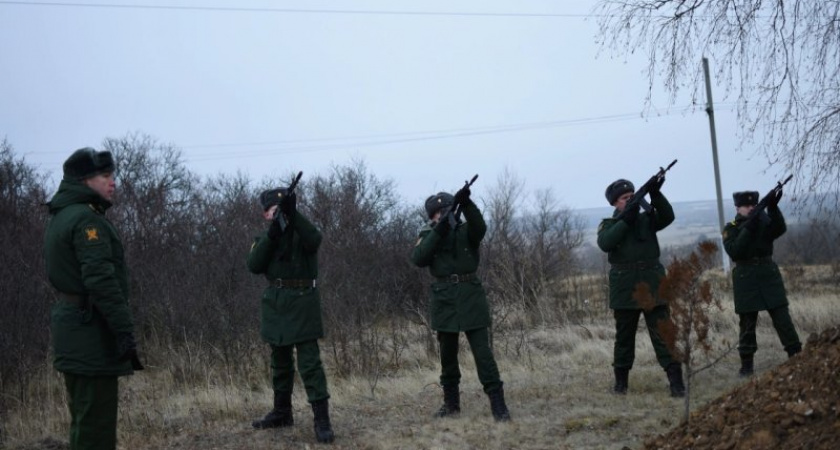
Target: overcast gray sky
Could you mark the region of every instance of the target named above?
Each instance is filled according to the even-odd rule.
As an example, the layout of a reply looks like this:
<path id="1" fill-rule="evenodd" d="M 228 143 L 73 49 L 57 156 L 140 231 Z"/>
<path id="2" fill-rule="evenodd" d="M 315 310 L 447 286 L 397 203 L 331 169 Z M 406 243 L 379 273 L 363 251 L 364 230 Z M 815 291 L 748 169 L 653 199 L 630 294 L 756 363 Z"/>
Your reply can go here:
<path id="1" fill-rule="evenodd" d="M 432 192 L 457 188 L 468 176 L 481 174 L 473 192 L 481 196 L 505 168 L 526 180 L 529 190 L 551 188 L 563 204 L 573 208 L 606 206 L 603 193 L 607 184 L 620 176 L 639 183 L 672 160 L 679 159 L 663 189 L 672 201 L 708 200 L 715 197 L 708 119 L 702 108 L 691 109 L 687 96 L 672 107 L 659 84 L 654 88 L 654 111 L 643 109 L 647 89 L 645 52 L 624 56 L 598 55 L 596 19 L 587 17 L 595 1 L 518 0 L 410 1 L 361 0 L 277 1 L 92 0 L 72 3 L 61 0 L 38 6 L 38 1 L 0 2 L 0 132 L 26 160 L 56 175 L 69 152 L 83 146 L 99 147 L 104 138 L 140 132 L 181 148 L 191 170 L 202 175 L 243 171 L 255 180 L 299 170 L 310 174 L 327 172 L 331 164 L 345 164 L 361 158 L 378 177 L 395 179 L 400 194 L 409 202 L 419 202 Z M 732 190 L 772 188 L 777 174 L 763 172 L 767 164 L 749 148 L 739 150 L 734 112 L 725 102 L 722 86 L 714 87 L 723 188 L 727 208 Z"/>

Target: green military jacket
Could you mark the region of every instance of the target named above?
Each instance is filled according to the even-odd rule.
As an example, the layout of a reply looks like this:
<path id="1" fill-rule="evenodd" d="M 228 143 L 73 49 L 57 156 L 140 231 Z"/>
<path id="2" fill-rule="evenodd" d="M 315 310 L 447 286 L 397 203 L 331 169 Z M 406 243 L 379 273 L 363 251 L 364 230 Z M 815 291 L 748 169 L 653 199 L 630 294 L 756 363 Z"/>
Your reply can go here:
<path id="1" fill-rule="evenodd" d="M 317 339 L 324 336 L 319 292 L 317 286 L 301 287 L 281 287 L 277 285 L 278 280 L 317 280 L 318 274 L 317 252 L 322 240 L 321 232 L 303 215 L 296 211 L 288 220 L 288 226 L 276 241 L 269 238 L 266 231 L 256 238 L 247 257 L 247 267 L 252 273 L 264 275 L 269 284 L 263 292 L 261 303 L 261 336 L 264 341 L 275 346 L 284 346 Z"/>
<path id="2" fill-rule="evenodd" d="M 50 282 L 60 293 L 73 295 L 83 300 L 78 305 L 61 299 L 52 307 L 50 323 L 54 353 L 53 365 L 58 371 L 88 376 L 119 376 L 133 373 L 130 362 L 118 362 L 116 333 L 133 332 L 133 321 L 128 302 L 128 277 L 122 244 L 116 230 L 104 214 L 111 204 L 90 188 L 76 180 L 62 180 L 57 192 L 48 204 L 50 217 L 45 236 L 45 249 L 46 271 Z"/>
<path id="3" fill-rule="evenodd" d="M 674 210 L 663 193 L 651 194 L 651 203 L 653 210 L 649 213 L 640 212 L 632 227 L 622 220 L 618 219 L 619 211 L 615 210 L 612 217 L 603 219 L 598 229 L 597 244 L 601 250 L 608 253 L 608 261 L 612 266 L 609 273 L 610 297 L 610 309 L 641 309 L 642 307 L 634 297 L 634 292 L 641 282 L 647 285 L 656 305 L 664 305 L 666 300 L 659 298 L 658 291 L 660 280 L 665 274 L 665 269 L 659 261 L 660 249 L 656 233 L 674 222 Z"/>
<path id="4" fill-rule="evenodd" d="M 734 293 L 735 310 L 738 314 L 778 308 L 788 305 L 783 279 L 778 266 L 771 259 L 773 252 L 773 241 L 786 232 L 786 224 L 780 209 L 767 207 L 767 214 L 759 223 L 758 229 L 754 232 L 740 226 L 747 218 L 739 215 L 724 227 L 723 236 L 725 250 L 735 264 L 732 272 Z"/>
<path id="5" fill-rule="evenodd" d="M 479 264 L 479 246 L 488 228 L 478 207 L 470 200 L 463 209 L 466 223 L 460 223 L 444 237 L 437 233 L 430 225 L 426 225 L 419 233 L 419 238 L 411 254 L 411 261 L 419 267 L 428 267 L 431 275 L 437 279 L 431 286 L 430 321 L 432 330 L 446 332 L 460 332 L 489 327 L 491 323 L 490 313 L 485 291 L 480 280 L 476 277 L 464 282 L 453 282 L 446 278 L 454 274 L 462 275 L 475 274 Z"/>

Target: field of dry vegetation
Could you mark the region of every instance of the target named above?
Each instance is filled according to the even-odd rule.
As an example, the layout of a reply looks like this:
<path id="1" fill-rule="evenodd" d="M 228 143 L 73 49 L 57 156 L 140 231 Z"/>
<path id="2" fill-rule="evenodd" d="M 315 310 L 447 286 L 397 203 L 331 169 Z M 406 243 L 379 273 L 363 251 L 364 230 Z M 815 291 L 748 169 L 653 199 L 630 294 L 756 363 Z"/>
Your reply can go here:
<path id="1" fill-rule="evenodd" d="M 610 317 L 602 312 L 558 327 L 534 325 L 525 329 L 515 325 L 495 334 L 495 344 L 513 422 L 500 424 L 493 421 L 468 351 L 462 352 L 462 415 L 453 419 L 433 419 L 431 415 L 441 403 L 436 355 L 428 351 L 425 326 L 405 326 L 399 367 L 383 367 L 379 377 L 340 376 L 328 345 L 323 345 L 331 389 L 336 448 L 370 449 L 507 448 L 637 448 L 647 439 L 677 426 L 682 418 L 683 400 L 669 397 L 665 375 L 657 365 L 643 326 L 637 340 L 637 362 L 631 373 L 629 393 L 626 397 L 611 395 L 612 371 L 610 367 L 613 331 Z M 270 409 L 271 393 L 268 385 L 267 348 L 257 341 L 228 367 L 204 363 L 215 358 L 186 348 L 168 353 L 158 348 L 150 358 L 147 371 L 122 380 L 119 431 L 120 449 L 240 449 L 309 448 L 316 444 L 312 431 L 311 414 L 301 385 L 296 386 L 294 401 L 296 424 L 292 429 L 254 431 L 249 422 Z M 21 406 L 4 413 L 4 447 L 15 450 L 64 448 L 68 417 L 61 378 L 45 362 L 37 371 Z M 790 292 L 792 314 L 804 340 L 809 334 L 840 324 L 839 287 L 824 283 L 829 267 L 810 267 L 787 272 L 796 289 Z M 727 352 L 737 337 L 737 323 L 727 291 L 721 291 L 724 309 L 712 315 L 714 351 L 707 359 L 725 355 L 722 360 L 693 379 L 692 409 L 705 404 L 745 382 L 736 376 L 738 364 L 737 352 Z M 761 315 L 758 332 L 760 350 L 756 358 L 758 375 L 787 359 L 766 316 Z M 509 312 L 508 323 L 534 321 L 518 312 Z M 726 278 L 719 273 L 716 287 L 726 289 Z"/>
<path id="2" fill-rule="evenodd" d="M 327 337 L 320 342 L 332 394 L 331 413 L 337 448 L 381 449 L 486 448 L 638 448 L 647 437 L 660 435 L 681 423 L 687 403 L 669 397 L 665 374 L 656 363 L 643 324 L 640 329 L 628 396 L 611 395 L 613 320 L 608 305 L 605 255 L 586 241 L 582 218 L 558 202 L 551 190 L 527 191 L 523 180 L 506 171 L 496 181 L 480 179 L 473 192 L 488 223 L 479 271 L 487 290 L 493 316 L 492 338 L 513 422 L 498 424 L 492 420 L 488 401 L 477 380 L 470 353 L 462 343 L 462 415 L 447 421 L 430 417 L 442 402 L 436 341 L 427 324 L 429 274 L 410 264 L 408 254 L 425 219 L 417 205 L 405 205 L 396 193 L 394 181 L 377 178 L 361 162 L 322 174 L 306 174 L 299 188 L 299 207 L 325 235 L 319 251 L 319 285 Z M 186 167 L 177 149 L 146 136 L 132 135 L 103 142 L 119 162 L 117 204 L 107 212 L 123 239 L 131 282 L 130 299 L 140 351 L 148 370 L 121 380 L 119 439 L 121 449 L 238 449 L 309 448 L 315 445 L 311 415 L 302 386 L 297 385 L 293 400 L 296 423 L 292 429 L 253 431 L 249 423 L 270 409 L 269 348 L 259 339 L 259 299 L 266 280 L 247 271 L 244 262 L 254 235 L 264 228 L 255 199 L 260 190 L 282 184 L 275 179 L 255 183 L 244 175 L 201 178 Z M 15 155 L 10 143 L 1 141 L 0 152 L 0 354 L 0 449 L 66 449 L 68 418 L 63 378 L 51 368 L 49 312 L 57 297 L 44 272 L 43 241 L 49 188 L 40 170 Z M 773 256 L 784 268 L 793 317 L 803 338 L 839 323 L 840 245 L 837 223 L 813 222 L 791 227 Z M 680 342 L 694 342 L 708 330 L 710 353 L 691 350 L 694 369 L 718 361 L 692 379 L 689 407 L 693 410 L 744 382 L 737 378 L 737 318 L 732 309 L 730 279 L 717 268 L 686 278 L 677 300 L 710 308 L 703 329 Z M 761 315 L 756 370 L 763 374 L 786 359 L 766 316 Z M 689 257 L 696 243 L 664 249 L 663 263 Z"/>

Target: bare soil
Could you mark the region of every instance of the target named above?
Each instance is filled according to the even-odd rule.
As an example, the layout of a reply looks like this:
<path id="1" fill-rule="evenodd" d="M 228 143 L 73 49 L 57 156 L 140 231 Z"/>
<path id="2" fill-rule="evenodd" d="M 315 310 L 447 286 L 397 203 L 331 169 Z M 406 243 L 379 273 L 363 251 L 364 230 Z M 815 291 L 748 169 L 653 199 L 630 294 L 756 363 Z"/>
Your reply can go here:
<path id="1" fill-rule="evenodd" d="M 643 444 L 645 449 L 741 450 L 748 449 L 840 449 L 840 326 L 810 336 L 802 352 L 777 367 L 758 376 L 692 413 L 689 420 L 668 433 L 656 436 Z"/>

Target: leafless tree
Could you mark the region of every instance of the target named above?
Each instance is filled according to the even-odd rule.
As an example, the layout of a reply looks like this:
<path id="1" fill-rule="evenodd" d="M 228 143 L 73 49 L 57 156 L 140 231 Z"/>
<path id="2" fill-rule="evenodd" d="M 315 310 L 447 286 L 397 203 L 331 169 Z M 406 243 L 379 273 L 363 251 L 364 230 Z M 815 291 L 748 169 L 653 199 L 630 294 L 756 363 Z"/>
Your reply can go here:
<path id="1" fill-rule="evenodd" d="M 577 251 L 583 244 L 583 221 L 570 210 L 560 205 L 551 190 L 526 191 L 524 182 L 507 169 L 498 177 L 496 185 L 489 188 L 485 201 L 485 215 L 488 225 L 482 260 L 485 281 L 494 317 L 494 325 L 500 332 L 512 327 L 518 338 L 513 342 L 516 353 L 523 349 L 534 323 L 546 324 L 562 321 L 581 299 L 573 298 L 560 285 L 577 271 Z M 520 312 L 527 314 L 530 320 L 512 320 Z"/>
<path id="2" fill-rule="evenodd" d="M 840 44 L 840 3 L 834 1 L 797 0 L 768 2 L 759 0 L 710 1 L 706 0 L 602 0 L 594 9 L 604 46 L 627 55 L 643 49 L 648 57 L 649 97 L 657 78 L 661 77 L 672 101 L 682 89 L 690 89 L 695 104 L 705 104 L 701 56 L 708 56 L 713 62 L 718 77 L 729 86 L 724 98 L 736 97 L 738 117 L 744 144 L 756 140 L 770 167 L 776 166 L 779 172 L 795 173 L 793 192 L 800 194 L 800 206 L 810 202 L 822 209 L 840 207 Z M 820 195 L 803 195 L 814 191 Z"/>
<path id="3" fill-rule="evenodd" d="M 840 263 L 840 224 L 827 218 L 817 219 L 815 218 L 804 222 L 788 223 L 788 228 L 784 237 L 774 242 L 774 259 L 782 265 L 806 265 Z"/>
<path id="4" fill-rule="evenodd" d="M 306 211 L 324 235 L 319 255 L 319 277 L 328 338 L 327 343 L 335 359 L 340 374 L 363 373 L 370 377 L 372 394 L 376 383 L 388 365 L 400 365 L 399 356 L 408 343 L 403 340 L 405 334 L 397 331 L 408 324 L 401 315 L 407 305 L 418 305 L 426 293 L 421 272 L 411 265 L 408 256 L 417 231 L 408 209 L 401 205 L 392 180 L 382 180 L 369 173 L 363 162 L 357 161 L 350 166 L 335 166 L 330 173 L 307 179 L 302 188 Z"/>
<path id="5" fill-rule="evenodd" d="M 259 313 L 258 304 L 260 286 L 246 270 L 245 261 L 251 240 L 261 221 L 253 190 L 245 175 L 220 176 L 202 181 L 189 170 L 177 148 L 146 135 L 131 134 L 121 138 L 107 138 L 102 147 L 113 152 L 118 165 L 118 197 L 109 215 L 123 237 L 131 282 L 130 300 L 141 338 L 141 350 L 174 351 L 187 346 L 191 348 L 190 354 L 202 354 L 203 360 L 171 361 L 167 368 L 178 373 L 176 380 L 188 381 L 191 374 L 200 376 L 207 364 L 223 367 L 229 377 L 239 368 L 250 367 L 241 360 L 253 354 L 242 350 L 258 343 L 257 328 L 252 325 Z M 157 353 L 153 351 L 147 356 L 153 365 L 157 362 Z"/>
<path id="6" fill-rule="evenodd" d="M 46 201 L 45 177 L 23 159 L 16 159 L 11 144 L 5 139 L 0 142 L 0 226 L 0 308 L 0 328 L 2 334 L 0 348 L 0 411 L 6 411 L 5 405 L 10 401 L 25 402 L 26 384 L 18 381 L 29 379 L 33 368 L 41 365 L 46 360 L 50 335 L 48 327 L 49 308 L 55 296 L 46 279 L 42 253 L 47 211 L 43 205 Z"/>

